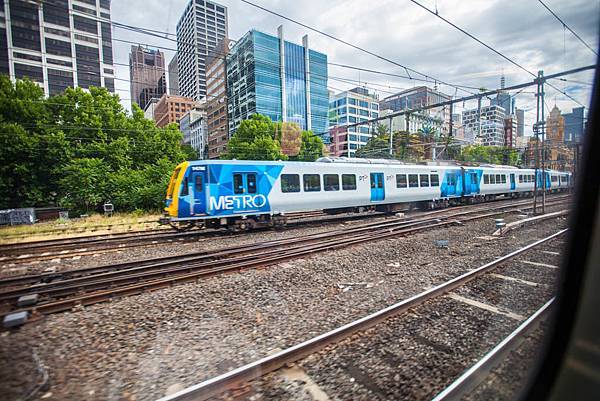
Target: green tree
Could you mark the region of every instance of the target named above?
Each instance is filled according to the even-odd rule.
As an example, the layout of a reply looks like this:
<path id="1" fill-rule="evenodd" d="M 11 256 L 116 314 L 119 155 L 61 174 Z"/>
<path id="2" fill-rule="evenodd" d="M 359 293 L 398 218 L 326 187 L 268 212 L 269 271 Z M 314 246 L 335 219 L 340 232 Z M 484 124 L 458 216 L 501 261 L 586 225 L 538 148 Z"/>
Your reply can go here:
<path id="1" fill-rule="evenodd" d="M 357 150 L 355 154 L 356 157 L 369 158 L 390 158 L 389 147 L 389 134 L 385 133 L 381 133 L 370 138 L 366 145 Z"/>
<path id="2" fill-rule="evenodd" d="M 228 144 L 228 152 L 222 157 L 225 159 L 250 160 L 286 160 L 287 156 L 282 153 L 279 140 L 275 138 L 276 132 L 276 125 L 269 117 L 258 114 L 254 114 L 248 119 L 241 122 L 235 133 L 230 140 Z"/>
<path id="3" fill-rule="evenodd" d="M 518 152 L 514 149 L 503 147 L 495 146 L 471 145 L 463 148 L 459 155 L 457 155 L 456 159 L 461 161 L 481 163 L 512 165 L 517 165 L 518 161 Z"/>
<path id="4" fill-rule="evenodd" d="M 121 105 L 119 98 L 103 88 L 90 87 L 88 92 L 80 88 L 69 88 L 61 94 L 45 99 L 42 88 L 28 80 L 18 80 L 14 84 L 5 76 L 0 76 L 0 208 L 9 207 L 42 206 L 58 204 L 66 205 L 77 212 L 98 210 L 104 201 L 111 200 L 118 210 L 157 209 L 161 207 L 169 178 L 176 164 L 184 160 L 197 157 L 190 147 L 181 145 L 182 135 L 174 123 L 164 128 L 157 128 L 154 122 L 145 118 L 138 106 L 134 104 L 130 115 Z"/>
<path id="5" fill-rule="evenodd" d="M 302 131 L 302 140 L 300 150 L 298 156 L 292 160 L 305 161 L 314 161 L 323 156 L 324 152 L 324 145 L 322 140 L 320 137 L 313 134 L 312 131 Z"/>

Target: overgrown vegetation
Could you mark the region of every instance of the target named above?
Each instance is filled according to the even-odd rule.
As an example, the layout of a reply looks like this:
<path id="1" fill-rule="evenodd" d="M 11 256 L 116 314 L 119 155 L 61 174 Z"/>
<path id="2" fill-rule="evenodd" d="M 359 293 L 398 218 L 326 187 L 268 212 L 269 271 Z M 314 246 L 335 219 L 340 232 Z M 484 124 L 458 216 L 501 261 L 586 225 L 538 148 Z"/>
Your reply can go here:
<path id="1" fill-rule="evenodd" d="M 153 121 L 144 118 L 144 114 L 137 105 L 133 105 L 132 113 L 128 114 L 119 102 L 119 98 L 103 88 L 90 88 L 89 92 L 79 88 L 69 88 L 62 94 L 46 98 L 38 85 L 28 80 L 18 80 L 13 84 L 7 76 L 0 76 L 0 209 L 5 208 L 57 205 L 68 207 L 76 213 L 97 211 L 105 201 L 111 201 L 118 211 L 137 210 L 156 210 L 162 207 L 169 178 L 177 163 L 197 157 L 191 147 L 181 145 L 182 135 L 175 123 L 163 129 L 157 128 Z"/>

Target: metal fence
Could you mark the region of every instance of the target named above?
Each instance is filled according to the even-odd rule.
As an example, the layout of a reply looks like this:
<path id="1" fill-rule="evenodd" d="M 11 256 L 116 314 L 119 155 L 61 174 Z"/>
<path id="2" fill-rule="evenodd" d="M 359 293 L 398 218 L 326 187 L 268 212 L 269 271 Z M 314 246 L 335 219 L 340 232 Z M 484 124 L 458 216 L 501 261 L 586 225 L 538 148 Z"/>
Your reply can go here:
<path id="1" fill-rule="evenodd" d="M 35 222 L 35 212 L 34 208 L 21 208 L 19 209 L 14 209 L 0 210 L 0 225 L 11 225 L 34 224 Z"/>

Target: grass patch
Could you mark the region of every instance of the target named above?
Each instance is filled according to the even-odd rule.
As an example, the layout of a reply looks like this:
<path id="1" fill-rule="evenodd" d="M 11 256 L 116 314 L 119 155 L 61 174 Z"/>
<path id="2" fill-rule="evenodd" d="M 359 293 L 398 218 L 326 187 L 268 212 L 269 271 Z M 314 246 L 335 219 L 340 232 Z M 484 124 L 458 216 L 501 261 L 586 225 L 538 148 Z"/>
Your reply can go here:
<path id="1" fill-rule="evenodd" d="M 123 232 L 150 229 L 158 227 L 158 221 L 161 215 L 157 213 L 142 213 L 138 210 L 131 213 L 115 213 L 112 217 L 107 217 L 102 214 L 92 214 L 85 218 L 59 219 L 30 225 L 8 226 L 0 227 L 0 243 L 4 243 L 17 242 L 24 239 L 29 240 L 45 239 L 68 236 L 76 236 L 89 234 L 92 235 L 115 232 Z"/>

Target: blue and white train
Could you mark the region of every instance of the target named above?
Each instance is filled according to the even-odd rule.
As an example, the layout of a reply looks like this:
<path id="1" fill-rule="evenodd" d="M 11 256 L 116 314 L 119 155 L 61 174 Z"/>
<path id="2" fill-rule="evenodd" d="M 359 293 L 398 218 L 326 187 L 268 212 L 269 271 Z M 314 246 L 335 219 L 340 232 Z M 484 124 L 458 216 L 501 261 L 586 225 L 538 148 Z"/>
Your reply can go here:
<path id="1" fill-rule="evenodd" d="M 334 158 L 326 157 L 312 162 L 202 160 L 181 163 L 174 171 L 167 192 L 164 222 L 180 228 L 188 228 L 195 225 L 205 227 L 227 227 L 237 230 L 263 226 L 284 226 L 287 213 L 320 210 L 331 213 L 373 210 L 393 212 L 415 205 L 427 208 L 441 207 L 460 203 L 484 201 L 501 196 L 516 197 L 532 194 L 536 178 L 539 189 L 543 187 L 541 170 L 535 175 L 535 170 L 503 166 L 416 165 L 384 160 Z M 564 191 L 571 186 L 571 173 L 545 170 L 546 189 L 550 192 Z"/>

